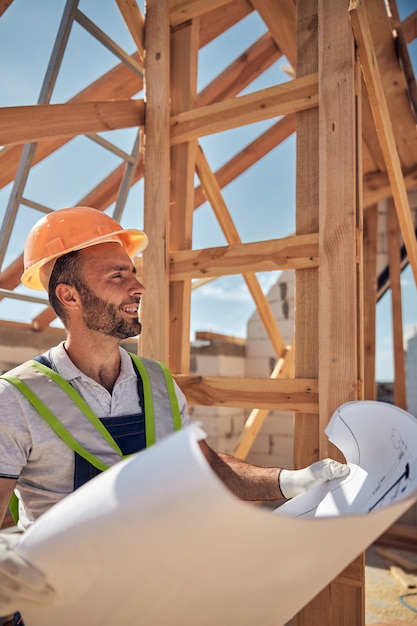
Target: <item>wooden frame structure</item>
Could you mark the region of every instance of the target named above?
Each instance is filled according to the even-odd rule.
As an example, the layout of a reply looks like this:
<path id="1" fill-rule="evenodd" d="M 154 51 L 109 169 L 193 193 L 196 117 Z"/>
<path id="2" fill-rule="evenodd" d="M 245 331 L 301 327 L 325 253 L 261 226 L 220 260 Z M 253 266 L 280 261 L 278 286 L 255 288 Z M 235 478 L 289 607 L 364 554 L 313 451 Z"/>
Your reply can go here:
<path id="1" fill-rule="evenodd" d="M 417 187 L 417 152 L 415 80 L 407 54 L 407 43 L 417 36 L 417 11 L 404 24 L 399 21 L 394 0 L 390 0 L 390 16 L 383 0 L 258 0 L 148 0 L 145 17 L 134 0 L 115 0 L 138 48 L 132 56 L 66 103 L 51 105 L 45 100 L 34 106 L 0 108 L 0 143 L 6 146 L 0 154 L 0 186 L 25 178 L 22 172 L 46 158 L 75 135 L 96 133 L 112 128 L 139 127 L 146 138 L 145 161 L 138 151 L 83 199 L 83 203 L 104 210 L 141 177 L 145 181 L 144 228 L 151 240 L 143 261 L 143 279 L 148 289 L 142 311 L 147 330 L 141 342 L 141 353 L 168 363 L 191 404 L 237 406 L 253 409 L 235 452 L 244 458 L 269 409 L 278 407 L 295 412 L 295 466 L 303 466 L 327 455 L 337 455 L 324 436 L 324 427 L 337 406 L 347 401 L 375 397 L 375 311 L 377 299 L 377 203 L 389 199 L 389 283 L 397 312 L 401 303 L 399 250 L 402 244 L 417 283 L 417 242 L 406 190 Z M 192 280 L 242 273 L 277 356 L 277 366 L 269 379 L 189 376 L 190 307 Z M 242 243 L 222 195 L 222 188 L 295 131 L 297 136 L 297 202 L 295 235 L 269 241 Z M 293 626 L 364 625 L 364 561 L 362 555 L 292 620 Z M 255 10 L 267 25 L 267 33 L 201 92 L 197 93 L 198 49 Z M 286 347 L 255 272 L 290 268 L 296 271 L 296 332 L 293 349 Z M 278 120 L 246 150 L 213 173 L 198 141 L 201 137 L 273 117 Z M 205 200 L 209 201 L 229 245 L 197 251 L 192 246 L 193 211 Z M 238 94 L 283 54 L 292 66 L 293 80 L 243 96 Z M 405 405 L 401 318 L 394 315 L 396 403 Z M 20 280 L 22 258 L 0 272 L 0 297 L 13 297 Z M 38 331 L 48 327 L 55 315 L 47 308 L 27 325 Z M 9 207 L 2 229 L 4 247 L 19 204 Z M 68 20 L 81 19 L 75 0 L 67 3 Z M 146 100 L 132 98 L 142 87 L 144 75 Z M 0 16 L 12 2 L 0 0 Z M 195 187 L 195 171 L 200 183 Z"/>

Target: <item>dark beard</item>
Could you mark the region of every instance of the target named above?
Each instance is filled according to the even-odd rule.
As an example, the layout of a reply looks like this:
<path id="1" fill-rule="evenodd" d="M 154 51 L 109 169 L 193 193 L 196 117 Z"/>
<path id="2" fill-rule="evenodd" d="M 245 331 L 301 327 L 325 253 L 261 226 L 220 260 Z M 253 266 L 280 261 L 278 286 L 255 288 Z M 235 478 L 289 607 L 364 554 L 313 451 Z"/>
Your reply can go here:
<path id="1" fill-rule="evenodd" d="M 125 339 L 139 335 L 142 329 L 142 326 L 138 319 L 127 320 L 121 316 L 120 308 L 129 304 L 137 303 L 137 300 L 131 300 L 123 302 L 118 308 L 114 305 L 98 297 L 87 285 L 83 284 L 77 286 L 83 306 L 83 318 L 86 325 L 90 330 L 98 331 L 112 337 L 120 339 Z"/>

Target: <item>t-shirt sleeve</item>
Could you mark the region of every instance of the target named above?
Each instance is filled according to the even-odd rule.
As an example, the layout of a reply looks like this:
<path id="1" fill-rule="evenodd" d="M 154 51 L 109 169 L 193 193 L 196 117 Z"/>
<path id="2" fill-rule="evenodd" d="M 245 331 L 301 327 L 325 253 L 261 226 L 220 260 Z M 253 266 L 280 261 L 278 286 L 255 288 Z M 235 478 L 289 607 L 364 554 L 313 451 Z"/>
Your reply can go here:
<path id="1" fill-rule="evenodd" d="M 11 384 L 4 380 L 0 380 L 0 477 L 16 478 L 20 475 L 22 468 L 26 465 L 30 450 L 30 435 L 25 416 L 25 405 L 27 401 Z"/>

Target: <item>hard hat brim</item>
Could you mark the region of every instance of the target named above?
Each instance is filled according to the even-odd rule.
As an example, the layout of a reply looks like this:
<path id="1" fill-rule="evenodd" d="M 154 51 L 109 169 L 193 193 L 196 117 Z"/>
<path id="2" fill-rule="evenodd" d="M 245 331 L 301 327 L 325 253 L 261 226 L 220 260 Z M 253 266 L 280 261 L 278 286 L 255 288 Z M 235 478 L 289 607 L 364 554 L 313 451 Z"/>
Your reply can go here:
<path id="1" fill-rule="evenodd" d="M 51 262 L 72 251 L 79 250 L 103 243 L 115 242 L 122 246 L 125 251 L 131 258 L 145 249 L 148 244 L 148 239 L 145 233 L 137 229 L 121 229 L 121 230 L 99 236 L 82 243 L 66 249 L 64 253 L 60 252 L 45 258 L 38 262 L 32 265 L 22 274 L 21 279 L 22 284 L 31 289 L 36 290 L 48 290 L 48 286 L 43 283 L 49 282 L 49 278 L 53 268 L 53 264 Z M 46 282 L 45 277 L 41 277 L 41 269 L 48 264 L 51 264 L 50 270 Z"/>

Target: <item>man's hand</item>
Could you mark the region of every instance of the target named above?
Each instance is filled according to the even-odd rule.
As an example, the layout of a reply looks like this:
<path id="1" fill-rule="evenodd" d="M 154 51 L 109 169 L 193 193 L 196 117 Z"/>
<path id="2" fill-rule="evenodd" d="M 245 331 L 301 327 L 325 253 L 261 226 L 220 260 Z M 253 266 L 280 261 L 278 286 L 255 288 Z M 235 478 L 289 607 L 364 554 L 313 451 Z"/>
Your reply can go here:
<path id="1" fill-rule="evenodd" d="M 14 613 L 19 610 L 21 601 L 39 604 L 46 604 L 52 601 L 55 593 L 52 587 L 48 586 L 44 575 L 27 562 L 15 552 L 14 547 L 19 539 L 19 534 L 4 532 L 0 534 L 0 615 L 2 616 Z"/>
<path id="2" fill-rule="evenodd" d="M 349 474 L 350 470 L 349 466 L 328 458 L 317 462 L 301 470 L 286 470 L 284 469 L 280 471 L 278 480 L 280 489 L 284 498 L 289 499 L 301 494 L 316 486 L 337 478 L 344 478 Z"/>

